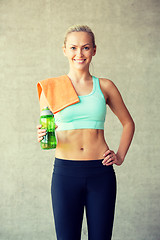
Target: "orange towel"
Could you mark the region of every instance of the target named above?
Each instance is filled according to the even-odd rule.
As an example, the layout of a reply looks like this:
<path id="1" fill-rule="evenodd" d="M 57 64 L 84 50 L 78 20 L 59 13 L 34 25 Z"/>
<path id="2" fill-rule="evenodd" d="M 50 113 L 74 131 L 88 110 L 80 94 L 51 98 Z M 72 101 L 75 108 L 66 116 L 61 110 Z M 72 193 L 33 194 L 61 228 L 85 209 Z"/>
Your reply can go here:
<path id="1" fill-rule="evenodd" d="M 48 106 L 50 109 L 54 114 L 69 106 L 78 102 L 79 102 L 79 99 L 77 94 L 71 81 L 67 75 L 64 75 L 59 77 L 46 79 L 41 81 L 37 83 L 37 87 L 39 100 L 40 100 L 42 90 L 47 100 L 48 104 Z"/>

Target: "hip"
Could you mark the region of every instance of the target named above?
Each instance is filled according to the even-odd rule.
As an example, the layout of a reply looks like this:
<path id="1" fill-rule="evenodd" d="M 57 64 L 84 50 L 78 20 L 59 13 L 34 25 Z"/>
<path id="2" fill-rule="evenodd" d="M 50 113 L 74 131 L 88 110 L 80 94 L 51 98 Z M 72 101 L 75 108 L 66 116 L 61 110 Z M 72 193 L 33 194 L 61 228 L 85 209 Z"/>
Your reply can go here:
<path id="1" fill-rule="evenodd" d="M 80 177 L 89 177 L 101 175 L 105 174 L 109 175 L 113 175 L 111 176 L 115 177 L 115 172 L 113 166 L 114 165 L 106 166 L 102 164 L 103 159 L 93 160 L 84 161 L 82 160 L 76 161 L 78 160 L 73 160 L 65 159 L 55 158 L 54 164 L 54 168 L 53 173 L 59 175 L 67 176 Z"/>

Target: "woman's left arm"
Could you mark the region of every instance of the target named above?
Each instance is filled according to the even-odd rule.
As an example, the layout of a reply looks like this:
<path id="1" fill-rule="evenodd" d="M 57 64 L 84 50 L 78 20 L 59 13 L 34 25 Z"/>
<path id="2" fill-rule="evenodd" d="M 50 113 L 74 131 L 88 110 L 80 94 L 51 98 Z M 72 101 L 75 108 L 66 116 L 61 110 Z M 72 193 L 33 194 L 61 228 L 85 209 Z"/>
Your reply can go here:
<path id="1" fill-rule="evenodd" d="M 107 94 L 107 103 L 114 114 L 117 116 L 121 123 L 123 127 L 123 129 L 117 153 L 113 153 L 115 152 L 111 150 L 106 151 L 104 154 L 104 159 L 102 163 L 107 166 L 112 164 L 121 165 L 123 162 L 128 150 L 132 140 L 134 133 L 135 129 L 135 125 L 133 120 L 129 112 L 124 103 L 120 93 L 119 91 L 112 81 L 108 80 L 107 79 L 107 83 L 105 89 L 104 89 Z"/>

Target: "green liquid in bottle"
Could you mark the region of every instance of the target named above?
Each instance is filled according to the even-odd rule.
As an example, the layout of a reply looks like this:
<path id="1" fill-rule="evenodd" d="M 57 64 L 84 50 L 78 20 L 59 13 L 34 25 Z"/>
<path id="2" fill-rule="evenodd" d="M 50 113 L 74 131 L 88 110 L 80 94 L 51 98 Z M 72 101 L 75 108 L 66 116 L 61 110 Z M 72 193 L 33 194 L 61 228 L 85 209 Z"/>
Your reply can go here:
<path id="1" fill-rule="evenodd" d="M 42 125 L 42 129 L 46 129 L 46 134 L 41 141 L 41 148 L 44 149 L 51 149 L 56 148 L 57 142 L 56 143 L 55 129 L 55 125 L 54 116 L 52 112 L 50 111 L 48 107 L 47 107 L 42 110 L 40 120 L 40 124 Z"/>

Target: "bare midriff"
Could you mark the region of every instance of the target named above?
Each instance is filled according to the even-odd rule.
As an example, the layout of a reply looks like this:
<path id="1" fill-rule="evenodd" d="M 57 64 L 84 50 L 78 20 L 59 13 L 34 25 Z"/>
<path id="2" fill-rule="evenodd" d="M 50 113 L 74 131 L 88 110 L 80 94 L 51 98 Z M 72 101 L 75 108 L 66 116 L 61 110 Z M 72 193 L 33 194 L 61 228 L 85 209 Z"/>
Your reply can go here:
<path id="1" fill-rule="evenodd" d="M 104 159 L 103 155 L 105 151 L 109 149 L 104 137 L 104 130 L 96 129 L 76 129 L 74 130 L 57 131 L 56 133 L 57 139 L 57 146 L 56 148 L 55 157 L 63 159 L 74 160 L 93 160 Z"/>

